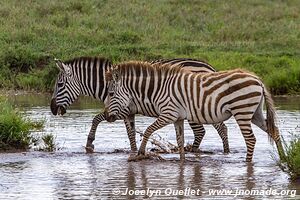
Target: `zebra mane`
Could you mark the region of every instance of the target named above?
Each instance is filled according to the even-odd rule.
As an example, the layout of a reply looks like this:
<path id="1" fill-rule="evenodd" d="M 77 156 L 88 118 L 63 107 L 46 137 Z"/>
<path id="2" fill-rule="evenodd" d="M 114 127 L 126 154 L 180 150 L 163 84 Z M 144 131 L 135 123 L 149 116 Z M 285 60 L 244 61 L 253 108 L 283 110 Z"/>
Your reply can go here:
<path id="1" fill-rule="evenodd" d="M 212 72 L 214 73 L 221 74 L 226 73 L 230 73 L 228 72 L 233 73 L 246 73 L 256 78 L 261 80 L 262 79 L 253 72 L 246 69 L 236 68 L 237 69 L 225 70 L 220 71 L 216 72 Z"/>
<path id="2" fill-rule="evenodd" d="M 148 72 L 150 74 L 154 73 L 155 72 L 163 72 L 167 73 L 168 72 L 173 74 L 180 73 L 192 73 L 182 68 L 182 65 L 178 64 L 172 64 L 166 63 L 168 64 L 161 63 L 157 63 L 151 64 L 150 62 L 138 61 L 130 61 L 128 62 L 124 62 L 114 66 L 112 72 L 112 73 L 116 74 L 116 73 L 122 76 L 127 72 L 130 71 L 135 71 L 136 76 L 139 76 L 140 74 Z"/>
<path id="3" fill-rule="evenodd" d="M 81 62 L 85 63 L 90 62 L 94 62 L 94 63 L 99 61 L 99 63 L 107 62 L 110 63 L 112 62 L 108 59 L 103 57 L 93 57 L 83 56 L 81 57 L 76 57 L 66 61 L 63 63 L 74 66 L 74 64 Z"/>
<path id="4" fill-rule="evenodd" d="M 152 76 L 155 72 L 160 73 L 179 74 L 177 73 L 184 74 L 193 74 L 195 73 L 189 71 L 182 67 L 182 65 L 178 64 L 170 64 L 156 63 L 152 64 L 148 62 L 138 61 L 131 61 L 127 62 L 124 62 L 114 66 L 111 71 L 105 76 L 110 77 L 118 77 L 117 79 L 118 81 L 119 77 L 124 76 L 130 72 L 134 71 L 136 73 L 134 73 L 137 77 L 147 73 Z M 202 76 L 205 79 L 210 76 L 211 73 L 213 73 L 215 77 L 216 76 L 224 74 L 232 73 L 246 73 L 260 80 L 261 80 L 258 76 L 253 73 L 243 69 L 237 68 L 238 69 L 220 71 L 218 72 L 213 72 L 208 73 L 198 74 L 198 76 Z"/>

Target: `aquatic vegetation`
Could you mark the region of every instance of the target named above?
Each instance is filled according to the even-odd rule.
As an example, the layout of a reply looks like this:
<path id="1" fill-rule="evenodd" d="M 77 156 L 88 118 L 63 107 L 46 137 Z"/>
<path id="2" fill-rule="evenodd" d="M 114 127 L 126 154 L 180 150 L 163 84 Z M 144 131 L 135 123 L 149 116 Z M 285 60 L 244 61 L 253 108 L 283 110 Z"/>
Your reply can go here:
<path id="1" fill-rule="evenodd" d="M 290 142 L 288 142 L 283 139 L 283 143 L 284 147 L 285 155 L 279 160 L 277 162 L 280 168 L 284 171 L 288 173 L 293 180 L 298 179 L 300 178 L 300 136 L 298 135 L 292 135 L 292 138 Z"/>
<path id="2" fill-rule="evenodd" d="M 48 134 L 44 134 L 41 138 L 43 142 L 43 147 L 42 147 L 38 150 L 43 151 L 45 151 L 52 152 L 59 149 L 58 146 L 59 145 L 55 142 L 56 138 L 53 134 L 49 133 Z"/>
<path id="3" fill-rule="evenodd" d="M 43 128 L 44 122 L 34 122 L 30 120 L 25 118 L 21 113 L 10 104 L 6 101 L 0 98 L 0 151 L 11 150 L 24 150 L 29 149 L 32 144 L 34 145 L 37 141 L 37 139 L 31 135 L 31 130 L 35 129 L 39 129 Z"/>

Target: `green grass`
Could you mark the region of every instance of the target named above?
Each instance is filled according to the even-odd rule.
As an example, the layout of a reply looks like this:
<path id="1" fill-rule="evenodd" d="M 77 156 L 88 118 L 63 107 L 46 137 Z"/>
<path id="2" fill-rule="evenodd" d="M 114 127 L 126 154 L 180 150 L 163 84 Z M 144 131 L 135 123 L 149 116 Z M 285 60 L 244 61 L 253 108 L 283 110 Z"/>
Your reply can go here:
<path id="1" fill-rule="evenodd" d="M 292 180 L 300 179 L 300 136 L 296 135 L 292 135 L 292 139 L 289 143 L 284 140 L 283 140 L 285 155 L 279 162 L 278 160 L 278 164 L 281 169 L 289 174 Z"/>
<path id="2" fill-rule="evenodd" d="M 34 1 L 25 0 L 21 3 L 16 0 L 5 0 L 0 2 L 0 87 L 43 91 L 52 90 L 56 71 L 54 67 L 53 58 L 68 59 L 77 56 L 103 56 L 111 59 L 115 62 L 137 59 L 146 60 L 165 58 L 186 57 L 203 59 L 215 66 L 219 70 L 238 68 L 243 68 L 253 71 L 262 77 L 271 90 L 273 94 L 300 94 L 300 2 L 296 0 L 278 1 L 280 0 L 224 1 L 160 0 L 123 1 L 115 0 L 108 1 L 84 0 L 72 0 L 60 1 L 56 0 Z"/>
<path id="3" fill-rule="evenodd" d="M 0 99 L 0 151 L 11 150 L 26 150 L 30 148 L 30 145 L 37 143 L 37 139 L 31 135 L 31 130 L 36 129 L 43 129 L 43 122 L 34 122 L 24 118 L 21 114 L 6 101 Z"/>

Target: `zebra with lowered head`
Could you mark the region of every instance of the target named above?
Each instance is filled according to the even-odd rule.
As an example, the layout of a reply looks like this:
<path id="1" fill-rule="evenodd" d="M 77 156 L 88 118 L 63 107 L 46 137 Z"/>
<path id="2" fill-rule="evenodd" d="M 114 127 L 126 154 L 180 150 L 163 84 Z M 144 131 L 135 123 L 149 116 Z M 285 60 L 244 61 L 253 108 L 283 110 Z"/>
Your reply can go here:
<path id="1" fill-rule="evenodd" d="M 106 103 L 108 95 L 108 83 L 105 77 L 105 72 L 110 69 L 111 69 L 112 65 L 108 59 L 93 57 L 80 57 L 64 62 L 56 59 L 56 64 L 60 71 L 57 78 L 51 102 L 51 110 L 54 115 L 60 114 L 63 115 L 66 111 L 67 107 L 71 105 L 78 97 L 80 95 L 84 95 L 91 96 L 105 103 Z M 170 59 L 168 60 L 161 60 L 153 61 L 152 64 L 161 63 L 173 65 L 174 64 L 181 64 L 186 69 L 194 73 L 209 72 L 215 71 L 210 65 L 202 61 L 190 59 Z M 135 125 L 134 114 L 125 115 L 118 118 L 124 120 L 130 142 L 131 150 L 133 151 L 137 151 L 135 135 Z M 94 145 L 92 144 L 94 140 L 97 127 L 101 121 L 106 120 L 106 117 L 104 113 L 100 113 L 94 117 L 87 141 L 86 146 L 86 150 L 91 153 L 94 149 Z M 205 133 L 205 131 L 202 125 L 189 121 L 189 123 L 194 133 L 195 137 L 193 145 L 193 151 L 197 150 Z M 214 125 L 218 132 L 223 142 L 224 152 L 228 153 L 229 149 L 226 126 L 221 122 Z M 141 113 L 147 116 L 152 116 L 153 114 L 148 113 L 146 109 Z"/>
<path id="2" fill-rule="evenodd" d="M 278 130 L 275 124 L 275 111 L 271 97 L 261 80 L 256 76 L 246 72 L 238 70 L 210 73 L 192 73 L 177 65 L 162 64 L 160 63 L 152 65 L 144 62 L 128 62 L 116 65 L 112 71 L 107 73 L 107 79 L 111 81 L 109 102 L 106 110 L 108 117 L 108 121 L 114 121 L 120 114 L 123 115 L 124 110 L 130 113 L 140 113 L 142 107 L 148 107 L 151 111 L 157 115 L 156 121 L 147 128 L 144 134 L 143 140 L 138 152 L 138 155 L 144 156 L 146 146 L 148 139 L 153 132 L 171 123 L 175 124 L 177 142 L 180 150 L 180 157 L 184 160 L 184 153 L 183 120 L 185 119 L 200 124 L 210 124 L 222 122 L 233 116 L 238 124 L 246 143 L 247 149 L 246 161 L 252 161 L 254 148 L 256 140 L 251 127 L 251 122 L 258 126 L 264 131 L 268 133 L 269 138 L 275 141 L 280 155 L 283 151 Z M 265 102 L 267 110 L 267 118 L 265 119 L 262 112 L 263 102 Z"/>

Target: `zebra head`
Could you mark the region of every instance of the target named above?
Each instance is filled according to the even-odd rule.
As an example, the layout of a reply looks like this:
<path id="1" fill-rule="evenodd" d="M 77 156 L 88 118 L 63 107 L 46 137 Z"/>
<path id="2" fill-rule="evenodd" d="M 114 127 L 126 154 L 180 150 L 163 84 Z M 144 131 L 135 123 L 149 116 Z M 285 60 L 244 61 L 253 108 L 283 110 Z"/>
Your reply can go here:
<path id="1" fill-rule="evenodd" d="M 116 69 L 115 67 L 111 73 L 110 71 L 106 73 L 106 77 L 112 77 L 107 79 L 109 80 L 110 79 L 109 85 L 108 98 L 107 106 L 105 110 L 108 123 L 109 122 L 114 122 L 115 120 L 126 112 L 126 113 L 129 111 L 130 99 L 128 92 L 124 86 L 122 84 L 122 80 L 119 73 L 118 74 L 117 66 Z"/>
<path id="2" fill-rule="evenodd" d="M 70 65 L 66 64 L 61 61 L 57 59 L 55 59 L 56 65 L 59 69 L 60 71 L 57 78 L 54 90 L 52 97 L 50 108 L 53 115 L 61 114 L 62 115 L 66 113 L 66 108 L 70 105 L 76 100 L 80 93 L 80 86 L 78 81 L 74 75 L 72 71 L 72 69 Z"/>

